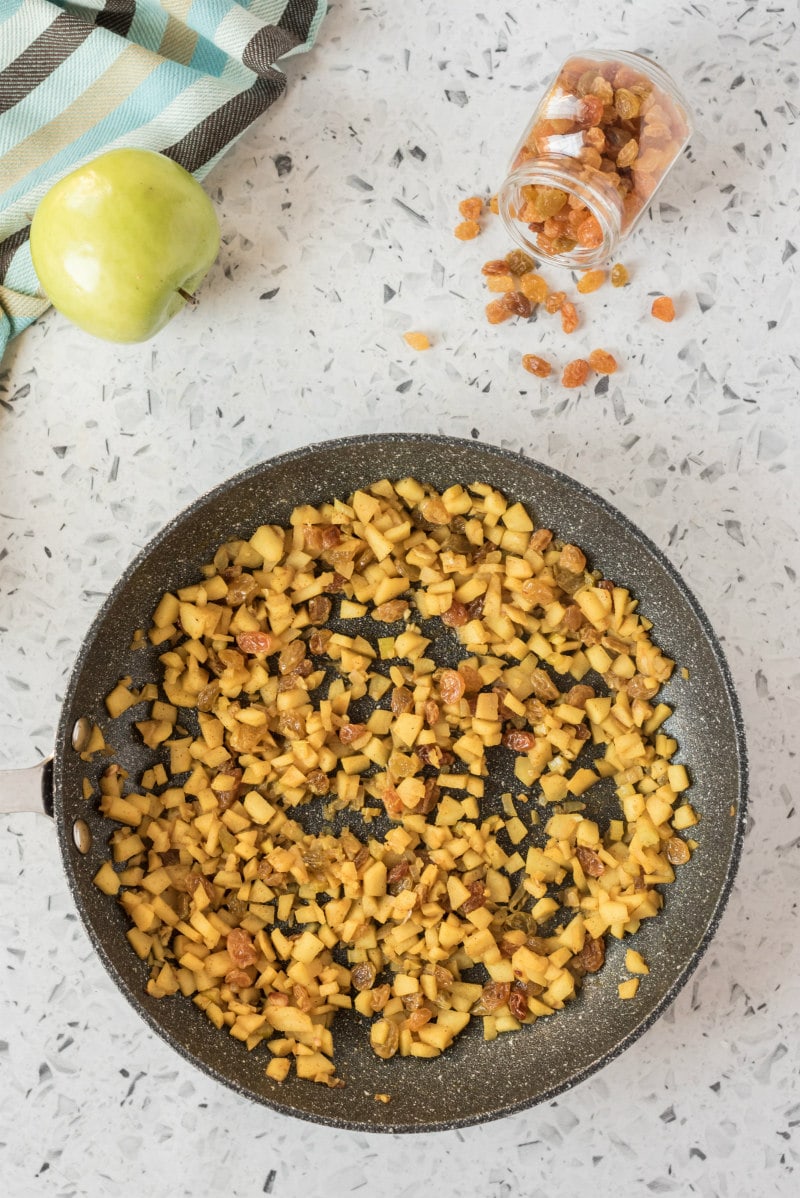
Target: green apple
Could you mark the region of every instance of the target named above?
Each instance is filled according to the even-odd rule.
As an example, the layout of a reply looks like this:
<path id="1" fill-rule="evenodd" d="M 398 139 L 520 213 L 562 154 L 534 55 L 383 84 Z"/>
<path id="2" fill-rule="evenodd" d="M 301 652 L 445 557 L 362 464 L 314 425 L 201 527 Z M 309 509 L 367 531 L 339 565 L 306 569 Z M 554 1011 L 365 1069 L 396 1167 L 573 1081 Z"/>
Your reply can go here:
<path id="1" fill-rule="evenodd" d="M 99 156 L 56 183 L 38 205 L 31 225 L 30 246 L 33 264 L 43 289 L 52 304 L 70 320 L 93 335 L 115 342 L 140 342 L 156 334 L 187 302 L 194 303 L 194 293 L 218 254 L 219 226 L 213 205 L 199 183 L 185 169 L 167 157 L 149 150 L 122 148 Z"/>

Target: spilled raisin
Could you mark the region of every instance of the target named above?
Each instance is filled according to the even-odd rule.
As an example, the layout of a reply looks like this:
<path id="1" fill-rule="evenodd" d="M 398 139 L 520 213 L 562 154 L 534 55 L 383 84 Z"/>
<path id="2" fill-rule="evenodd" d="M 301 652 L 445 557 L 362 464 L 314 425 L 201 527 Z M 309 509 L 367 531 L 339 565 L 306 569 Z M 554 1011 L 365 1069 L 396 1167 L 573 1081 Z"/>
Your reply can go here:
<path id="1" fill-rule="evenodd" d="M 534 260 L 526 253 L 520 249 L 514 249 L 507 254 L 505 260 L 508 270 L 514 275 L 521 276 L 533 270 L 535 266 Z"/>
<path id="2" fill-rule="evenodd" d="M 480 226 L 475 219 L 468 219 L 457 225 L 454 231 L 455 237 L 460 240 L 471 240 L 478 236 L 480 232 Z"/>
<path id="3" fill-rule="evenodd" d="M 546 378 L 551 374 L 552 368 L 550 364 L 542 358 L 532 354 L 527 354 L 522 356 L 522 365 L 525 370 L 541 378 Z"/>
<path id="4" fill-rule="evenodd" d="M 575 331 L 578 326 L 579 320 L 577 312 L 574 305 L 570 302 L 566 301 L 561 305 L 561 322 L 564 333 L 569 334 Z"/>
<path id="5" fill-rule="evenodd" d="M 505 294 L 502 301 L 511 313 L 521 317 L 526 318 L 530 316 L 532 309 L 530 300 L 520 291 L 512 291 Z"/>
<path id="6" fill-rule="evenodd" d="M 675 317 L 675 310 L 673 300 L 667 296 L 660 296 L 653 301 L 651 308 L 651 314 L 656 318 L 664 322 L 672 322 Z"/>
<path id="7" fill-rule="evenodd" d="M 594 292 L 602 286 L 605 280 L 605 271 L 601 270 L 588 270 L 579 279 L 577 285 L 577 289 L 579 293 L 584 294 Z"/>
<path id="8" fill-rule="evenodd" d="M 581 358 L 567 364 L 564 369 L 561 380 L 563 385 L 568 388 L 574 388 L 582 386 L 586 381 L 588 377 L 590 368 L 588 361 Z"/>
<path id="9" fill-rule="evenodd" d="M 590 366 L 599 374 L 606 375 L 614 373 L 618 367 L 616 359 L 609 353 L 601 349 L 598 349 L 591 352 L 588 359 Z"/>

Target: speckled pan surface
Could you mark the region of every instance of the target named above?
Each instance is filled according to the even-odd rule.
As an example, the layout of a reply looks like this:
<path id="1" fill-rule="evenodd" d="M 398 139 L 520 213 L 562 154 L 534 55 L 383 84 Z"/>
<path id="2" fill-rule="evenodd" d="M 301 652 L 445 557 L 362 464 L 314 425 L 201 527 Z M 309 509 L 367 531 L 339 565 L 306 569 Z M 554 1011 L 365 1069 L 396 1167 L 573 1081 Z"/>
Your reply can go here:
<path id="1" fill-rule="evenodd" d="M 693 971 L 716 928 L 736 871 L 745 823 L 746 753 L 739 709 L 719 645 L 700 607 L 658 549 L 620 513 L 574 480 L 538 463 L 485 444 L 443 437 L 394 434 L 332 441 L 287 454 L 244 472 L 199 500 L 167 526 L 136 559 L 117 584 L 90 630 L 70 680 L 58 732 L 55 767 L 56 814 L 60 843 L 72 892 L 95 947 L 121 991 L 158 1033 L 193 1063 L 244 1094 L 284 1112 L 337 1126 L 389 1132 L 442 1129 L 482 1122 L 540 1102 L 576 1084 L 625 1049 L 661 1014 Z M 134 772 L 144 764 L 143 749 L 127 734 L 124 721 L 108 722 L 102 699 L 119 676 L 130 673 L 137 683 L 152 675 L 153 655 L 129 651 L 133 630 L 145 624 L 163 590 L 189 584 L 223 539 L 248 534 L 261 522 L 285 523 L 294 505 L 341 496 L 380 477 L 395 478 L 411 474 L 438 487 L 485 480 L 526 505 L 538 523 L 553 528 L 557 536 L 578 543 L 605 575 L 629 586 L 654 624 L 657 643 L 691 674 L 687 682 L 677 673 L 664 692 L 676 711 L 668 726 L 693 774 L 692 800 L 703 815 L 698 834 L 702 846 L 666 892 L 666 910 L 624 945 L 612 942 L 604 969 L 586 983 L 580 996 L 563 1011 L 486 1045 L 474 1026 L 436 1061 L 378 1060 L 368 1046 L 365 1024 L 355 1015 L 336 1016 L 337 1068 L 347 1087 L 336 1091 L 294 1079 L 280 1086 L 264 1076 L 267 1049 L 248 1054 L 239 1043 L 215 1029 L 189 1000 L 149 998 L 144 991 L 147 971 L 125 940 L 126 920 L 120 908 L 94 888 L 91 879 L 105 855 L 108 826 L 81 798 L 81 780 L 87 768 L 70 747 L 71 728 L 80 716 L 97 717 L 121 763 Z M 626 946 L 639 948 L 652 968 L 634 1000 L 620 1003 L 616 994 Z M 92 850 L 83 858 L 72 842 L 72 823 L 80 814 L 94 832 Z M 500 762 L 489 801 L 512 781 Z M 376 1091 L 392 1094 L 388 1106 L 374 1101 Z M 600 813 L 604 798 L 600 793 L 589 813 Z"/>

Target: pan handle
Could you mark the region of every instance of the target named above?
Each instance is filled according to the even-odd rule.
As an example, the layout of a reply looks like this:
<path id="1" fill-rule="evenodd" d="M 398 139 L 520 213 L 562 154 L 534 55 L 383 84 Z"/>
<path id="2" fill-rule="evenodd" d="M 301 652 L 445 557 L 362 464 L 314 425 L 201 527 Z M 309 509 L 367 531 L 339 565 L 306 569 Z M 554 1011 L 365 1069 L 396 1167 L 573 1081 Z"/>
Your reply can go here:
<path id="1" fill-rule="evenodd" d="M 52 817 L 54 808 L 53 803 L 53 761 L 51 756 L 34 767 L 17 770 L 0 770 L 0 814 L 7 814 L 30 811 Z"/>

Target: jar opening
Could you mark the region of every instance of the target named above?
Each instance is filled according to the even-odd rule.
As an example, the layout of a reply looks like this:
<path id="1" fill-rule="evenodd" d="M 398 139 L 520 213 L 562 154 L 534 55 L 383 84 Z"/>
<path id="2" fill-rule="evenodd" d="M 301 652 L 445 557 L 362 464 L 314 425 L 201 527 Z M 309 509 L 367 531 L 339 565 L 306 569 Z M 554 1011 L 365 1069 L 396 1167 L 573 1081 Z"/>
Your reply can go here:
<path id="1" fill-rule="evenodd" d="M 573 159 L 551 155 L 546 158 L 533 158 L 523 163 L 507 176 L 498 193 L 498 208 L 506 230 L 515 242 L 541 261 L 571 268 L 583 269 L 605 262 L 613 255 L 620 240 L 622 211 L 618 194 L 610 184 L 604 183 L 601 171 L 595 172 L 587 179 L 585 170 Z M 602 240 L 593 245 L 581 245 L 576 241 L 560 250 L 546 251 L 538 244 L 539 230 L 532 230 L 517 214 L 523 210 L 527 198 L 523 189 L 532 187 L 543 188 L 565 194 L 567 203 L 578 203 L 586 209 L 599 228 Z M 594 227 L 592 241 L 597 242 L 597 233 Z"/>

